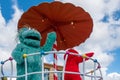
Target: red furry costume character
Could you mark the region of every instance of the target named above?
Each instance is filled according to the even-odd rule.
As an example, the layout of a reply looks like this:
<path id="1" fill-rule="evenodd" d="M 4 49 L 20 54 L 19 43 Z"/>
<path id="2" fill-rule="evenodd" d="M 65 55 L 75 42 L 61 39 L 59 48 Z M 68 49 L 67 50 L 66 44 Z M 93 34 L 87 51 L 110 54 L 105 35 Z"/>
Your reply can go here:
<path id="1" fill-rule="evenodd" d="M 69 49 L 68 51 L 68 56 L 66 61 L 65 70 L 65 71 L 76 72 L 80 72 L 79 69 L 79 63 L 82 63 L 83 62 L 83 58 L 84 57 L 70 54 L 69 53 L 78 54 L 78 52 L 73 49 Z M 65 73 L 64 76 L 64 80 L 82 80 L 81 76 L 79 75 L 81 74 L 75 74 Z M 84 54 L 89 57 L 92 57 L 94 53 L 92 52 Z M 64 56 L 64 60 L 66 57 L 66 53 Z M 87 60 L 88 60 L 88 58 L 84 59 Z"/>

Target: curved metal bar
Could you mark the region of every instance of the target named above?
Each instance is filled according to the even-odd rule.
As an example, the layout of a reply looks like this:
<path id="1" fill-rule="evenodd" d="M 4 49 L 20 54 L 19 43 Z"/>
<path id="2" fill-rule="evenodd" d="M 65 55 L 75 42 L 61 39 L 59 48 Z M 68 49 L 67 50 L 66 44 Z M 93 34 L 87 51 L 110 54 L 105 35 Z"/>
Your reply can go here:
<path id="1" fill-rule="evenodd" d="M 3 67 L 3 63 L 1 66 L 1 72 L 2 76 L 4 76 Z"/>
<path id="2" fill-rule="evenodd" d="M 28 54 L 23 56 L 25 60 L 25 74 L 24 75 L 14 76 L 13 75 L 13 63 L 11 59 L 12 58 L 10 58 L 6 60 L 1 62 L 1 72 L 3 77 L 10 77 L 10 80 L 13 78 L 24 77 L 26 77 L 25 80 L 27 80 L 27 77 L 28 75 L 35 74 L 43 74 L 44 76 L 44 73 L 52 73 L 50 72 L 55 73 L 64 73 L 75 74 L 79 74 L 84 77 L 86 76 L 91 78 L 91 80 L 94 78 L 96 80 L 97 80 L 98 77 L 100 80 L 103 80 L 101 69 L 101 65 L 100 64 L 96 59 L 93 59 L 89 57 L 86 57 L 90 59 L 88 60 L 92 60 L 94 63 L 94 69 L 88 72 L 85 72 L 85 61 L 82 63 L 84 63 L 83 66 L 84 71 L 82 75 L 80 72 L 73 72 L 65 71 L 66 59 L 67 61 L 68 56 L 67 54 L 64 62 L 63 71 L 44 71 L 44 68 L 43 68 L 41 72 L 37 72 L 27 73 L 27 64 L 26 60 L 27 56 L 31 56 L 38 55 L 41 53 L 39 52 L 38 52 L 34 54 Z M 11 62 L 11 75 L 9 76 L 5 76 L 3 68 L 4 63 L 5 63 L 10 60 Z M 46 54 L 55 54 L 53 53 L 59 54 L 57 53 L 61 54 L 65 54 L 67 52 L 65 51 L 49 51 L 47 52 L 43 52 Z M 98 69 L 100 73 L 100 76 L 97 76 L 95 72 L 97 71 Z M 70 54 L 78 56 L 82 56 L 83 55 L 68 53 Z M 61 76 L 63 76 L 62 80 L 64 80 L 64 74 Z M 92 75 L 87 75 L 90 73 L 94 74 Z M 42 67 L 44 67 L 43 65 L 45 64 L 42 63 Z M 44 61 L 44 59 L 42 58 L 43 63 Z M 43 55 L 42 55 L 43 57 L 45 56 Z M 45 79 L 43 78 L 42 78 L 43 80 Z M 82 79 L 85 80 L 85 79 L 86 78 Z"/>
<path id="3" fill-rule="evenodd" d="M 13 62 L 11 60 L 11 75 L 13 75 Z M 11 76 L 10 79 L 11 80 L 12 80 Z"/>

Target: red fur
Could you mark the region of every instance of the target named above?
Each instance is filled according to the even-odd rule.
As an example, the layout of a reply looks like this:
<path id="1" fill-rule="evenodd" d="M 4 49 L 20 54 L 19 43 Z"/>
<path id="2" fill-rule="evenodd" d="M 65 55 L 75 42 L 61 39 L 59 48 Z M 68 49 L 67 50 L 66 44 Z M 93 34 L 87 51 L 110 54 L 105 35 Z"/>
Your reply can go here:
<path id="1" fill-rule="evenodd" d="M 66 62 L 65 71 L 76 72 L 80 72 L 79 69 L 79 63 L 82 63 L 83 61 L 83 57 L 82 56 L 78 56 L 70 54 L 68 54 L 68 57 Z M 65 73 L 64 76 L 64 80 L 82 80 L 81 76 L 78 74 L 73 74 Z M 78 54 L 78 52 L 73 49 L 69 49 L 68 52 L 72 52 L 74 54 Z M 84 54 L 89 57 L 92 57 L 94 53 L 92 52 Z M 64 60 L 66 57 L 66 53 L 64 56 Z M 84 59 L 87 60 L 88 60 L 88 58 Z"/>

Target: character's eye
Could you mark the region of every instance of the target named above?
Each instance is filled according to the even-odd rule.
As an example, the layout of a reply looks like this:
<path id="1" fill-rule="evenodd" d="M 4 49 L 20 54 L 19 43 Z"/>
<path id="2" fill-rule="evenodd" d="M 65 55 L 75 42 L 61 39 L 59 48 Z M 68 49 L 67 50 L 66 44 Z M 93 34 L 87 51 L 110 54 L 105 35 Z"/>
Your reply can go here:
<path id="1" fill-rule="evenodd" d="M 38 37 L 34 36 L 28 36 L 25 38 L 29 39 L 38 40 L 40 40 Z"/>

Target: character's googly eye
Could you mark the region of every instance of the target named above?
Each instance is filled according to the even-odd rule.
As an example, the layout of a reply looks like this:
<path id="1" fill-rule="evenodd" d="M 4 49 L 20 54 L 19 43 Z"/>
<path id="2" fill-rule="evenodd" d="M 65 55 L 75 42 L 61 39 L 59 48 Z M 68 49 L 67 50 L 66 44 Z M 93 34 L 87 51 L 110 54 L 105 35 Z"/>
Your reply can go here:
<path id="1" fill-rule="evenodd" d="M 31 30 L 30 26 L 28 29 L 29 30 Z"/>

